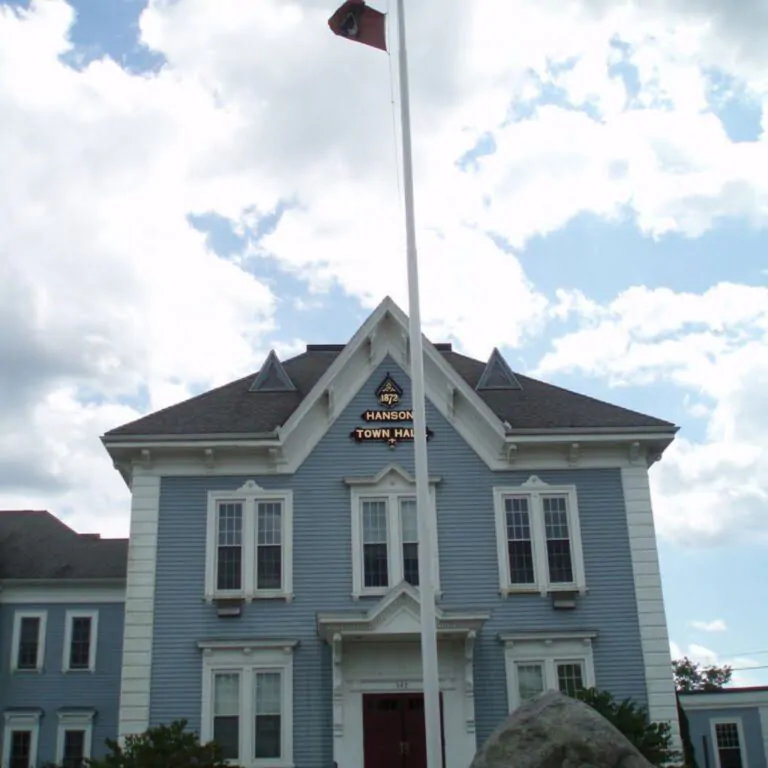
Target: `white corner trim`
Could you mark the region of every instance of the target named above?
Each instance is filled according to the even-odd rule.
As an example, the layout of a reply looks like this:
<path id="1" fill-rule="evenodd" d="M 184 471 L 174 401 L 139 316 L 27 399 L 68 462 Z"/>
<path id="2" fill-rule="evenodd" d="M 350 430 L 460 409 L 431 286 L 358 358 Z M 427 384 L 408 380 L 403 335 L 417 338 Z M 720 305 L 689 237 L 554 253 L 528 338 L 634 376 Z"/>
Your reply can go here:
<path id="1" fill-rule="evenodd" d="M 651 500 L 648 472 L 644 466 L 623 467 L 621 473 L 627 519 L 629 539 L 645 673 L 649 716 L 652 721 L 670 723 L 677 749 L 681 743 L 677 713 L 676 695 L 671 670 L 671 658 Z"/>
<path id="2" fill-rule="evenodd" d="M 523 592 L 539 592 L 544 595 L 551 591 L 572 589 L 582 593 L 586 592 L 586 578 L 584 562 L 577 491 L 575 485 L 550 485 L 533 475 L 519 486 L 494 486 L 493 495 L 500 594 L 507 594 Z M 535 584 L 512 585 L 510 578 L 505 500 L 509 497 L 525 497 L 529 499 L 529 515 L 531 531 Z M 550 583 L 542 496 L 566 496 L 567 512 L 573 571 L 573 583 Z"/>
<path id="3" fill-rule="evenodd" d="M 350 487 L 351 517 L 352 595 L 354 599 L 364 596 L 384 596 L 404 579 L 402 551 L 401 522 L 399 499 L 403 497 L 415 497 L 415 485 L 398 473 L 388 472 L 379 478 L 379 482 L 365 485 L 361 484 L 354 484 Z M 387 501 L 387 546 L 389 583 L 386 587 L 372 588 L 364 586 L 363 553 L 362 502 L 367 499 Z M 433 581 L 436 593 L 440 594 L 440 573 L 438 544 L 436 499 L 435 486 L 430 485 L 430 505 L 429 512 L 432 516 L 432 548 L 434 556 Z"/>
<path id="4" fill-rule="evenodd" d="M 717 740 L 716 725 L 736 725 L 737 729 L 742 765 L 742 768 L 749 768 L 748 757 L 745 740 L 743 725 L 741 717 L 722 717 L 710 719 L 710 735 L 714 759 L 714 768 L 722 768 Z"/>
<path id="5" fill-rule="evenodd" d="M 39 733 L 41 710 L 34 711 L 15 711 L 5 712 L 4 718 L 5 720 L 3 738 L 3 766 L 10 766 L 11 736 L 13 731 L 31 731 L 30 746 L 30 766 L 37 766 Z"/>
<path id="6" fill-rule="evenodd" d="M 45 658 L 45 650 L 47 630 L 47 611 L 32 611 L 16 610 L 14 613 L 14 619 L 12 637 L 10 667 L 12 671 L 20 673 L 42 672 L 44 668 Z M 39 618 L 38 633 L 38 642 L 37 661 L 35 669 L 18 669 L 18 657 L 21 628 L 21 623 L 23 618 Z"/>
<path id="7" fill-rule="evenodd" d="M 160 489 L 161 478 L 150 470 L 134 467 L 132 485 L 130 539 L 128 557 L 122 668 L 118 735 L 120 739 L 127 735 L 143 733 L 149 725 L 149 717 L 155 596 L 155 588 Z"/>
<path id="8" fill-rule="evenodd" d="M 56 751 L 56 764 L 62 764 L 64 758 L 65 736 L 67 731 L 84 731 L 83 757 L 90 758 L 92 753 L 92 740 L 94 712 L 90 710 L 76 711 L 72 711 L 62 712 L 58 712 L 58 721 Z"/>
<path id="9" fill-rule="evenodd" d="M 217 598 L 238 598 L 246 600 L 276 598 L 289 600 L 293 599 L 293 490 L 264 490 L 252 479 L 236 490 L 208 491 L 205 568 L 205 599 L 211 601 Z M 282 505 L 282 530 L 281 547 L 283 584 L 281 590 L 258 590 L 256 565 L 257 549 L 257 504 L 262 501 L 279 501 Z M 219 504 L 229 502 L 241 503 L 243 508 L 242 541 L 242 589 L 227 591 L 218 590 L 216 585 L 217 529 Z"/>
<path id="10" fill-rule="evenodd" d="M 98 610 L 78 610 L 74 609 L 66 611 L 65 620 L 65 634 L 63 648 L 62 671 L 75 673 L 82 672 L 94 672 L 96 667 L 96 657 L 98 638 Z M 75 618 L 90 618 L 91 624 L 89 651 L 89 660 L 87 669 L 71 669 L 70 666 L 72 634 L 73 630 L 73 622 Z"/>
<path id="11" fill-rule="evenodd" d="M 759 716 L 761 728 L 761 732 L 764 752 L 767 757 L 768 755 L 768 706 L 763 706 L 759 708 Z"/>
<path id="12" fill-rule="evenodd" d="M 293 744 L 294 740 L 293 711 L 294 690 L 293 681 L 293 652 L 296 641 L 288 641 L 259 648 L 255 640 L 249 646 L 237 647 L 237 641 L 227 648 L 218 648 L 208 645 L 203 649 L 202 666 L 201 742 L 209 742 L 213 737 L 214 677 L 216 673 L 238 674 L 240 682 L 240 758 L 238 765 L 248 768 L 293 768 Z M 257 672 L 274 672 L 281 673 L 282 695 L 281 717 L 282 731 L 281 737 L 282 753 L 280 760 L 249 760 L 248 756 L 253 755 L 254 689 Z"/>
<path id="13" fill-rule="evenodd" d="M 577 632 L 565 633 L 553 632 L 533 635 L 513 634 L 503 634 L 499 637 L 504 644 L 505 665 L 507 681 L 508 708 L 510 712 L 517 708 L 521 703 L 520 699 L 517 668 L 519 664 L 530 665 L 538 665 L 542 668 L 543 676 L 544 690 L 558 690 L 557 664 L 582 664 L 585 687 L 594 687 L 596 683 L 592 639 L 597 636 L 597 632 Z"/>

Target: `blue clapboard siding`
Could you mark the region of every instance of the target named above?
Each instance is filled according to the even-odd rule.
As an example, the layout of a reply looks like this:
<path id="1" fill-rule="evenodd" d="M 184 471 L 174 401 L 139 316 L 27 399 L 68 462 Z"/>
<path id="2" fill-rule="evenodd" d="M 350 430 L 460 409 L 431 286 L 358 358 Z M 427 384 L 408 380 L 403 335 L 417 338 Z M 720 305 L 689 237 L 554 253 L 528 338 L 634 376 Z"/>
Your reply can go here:
<path id="1" fill-rule="evenodd" d="M 124 619 L 124 607 L 122 603 L 76 604 L 36 604 L 0 604 L 0 706 L 4 709 L 18 707 L 35 707 L 43 710 L 40 726 L 39 763 L 55 760 L 58 723 L 58 710 L 62 708 L 90 708 L 96 711 L 93 727 L 93 756 L 105 754 L 105 738 L 116 738 L 117 734 Z M 47 611 L 44 669 L 41 673 L 27 672 L 10 672 L 14 612 L 18 611 Z M 98 611 L 98 629 L 95 672 L 62 672 L 63 647 L 65 632 L 65 617 L 67 610 Z"/>
<path id="2" fill-rule="evenodd" d="M 161 488 L 156 591 L 156 608 L 150 717 L 153 724 L 184 717 L 198 729 L 201 709 L 201 657 L 195 643 L 202 638 L 262 637 L 300 640 L 294 660 L 295 763 L 300 768 L 326 766 L 332 763 L 330 651 L 316 635 L 316 613 L 354 608 L 371 601 L 352 602 L 350 496 L 342 476 L 372 475 L 394 460 L 413 472 L 412 445 L 358 444 L 349 437 L 363 410 L 377 407 L 375 391 L 387 371 L 404 387 L 404 404 L 410 404 L 410 383 L 395 362 L 388 361 L 374 374 L 294 476 L 163 478 Z M 525 482 L 531 471 L 492 473 L 431 405 L 427 420 L 435 435 L 430 442 L 430 474 L 442 476 L 437 495 L 442 605 L 492 610 L 492 617 L 476 642 L 476 695 L 477 736 L 480 743 L 507 714 L 504 651 L 497 638 L 500 632 L 579 629 L 599 631 L 594 648 L 597 683 L 620 697 L 631 697 L 645 704 L 645 684 L 626 519 L 619 469 L 535 472 L 548 483 L 573 483 L 577 486 L 588 591 L 575 611 L 554 611 L 549 600 L 535 595 L 499 597 L 492 486 Z M 207 499 L 209 489 L 235 489 L 251 478 L 267 489 L 290 488 L 294 494 L 294 602 L 261 601 L 246 605 L 240 619 L 222 619 L 203 601 Z"/>

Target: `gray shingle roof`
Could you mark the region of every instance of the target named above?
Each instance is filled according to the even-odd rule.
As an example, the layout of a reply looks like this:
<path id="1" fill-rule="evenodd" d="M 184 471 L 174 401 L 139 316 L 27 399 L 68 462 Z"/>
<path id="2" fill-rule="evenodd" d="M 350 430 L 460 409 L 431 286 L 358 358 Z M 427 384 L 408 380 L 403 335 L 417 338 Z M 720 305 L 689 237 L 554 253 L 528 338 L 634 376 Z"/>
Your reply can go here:
<path id="1" fill-rule="evenodd" d="M 126 575 L 128 539 L 102 539 L 86 534 L 78 534 L 49 512 L 37 510 L 7 511 L 0 510 L 0 579 L 124 579 Z"/>
<path id="2" fill-rule="evenodd" d="M 283 362 L 284 369 L 295 385 L 295 391 L 249 391 L 256 373 L 146 416 L 107 432 L 104 437 L 209 435 L 269 433 L 286 421 L 343 349 L 343 345 L 309 345 L 306 352 Z M 614 428 L 674 428 L 672 423 L 588 397 L 515 373 L 522 389 L 483 389 L 477 393 L 499 417 L 517 430 Z M 445 358 L 474 390 L 487 364 L 452 351 L 449 344 L 436 345 Z"/>

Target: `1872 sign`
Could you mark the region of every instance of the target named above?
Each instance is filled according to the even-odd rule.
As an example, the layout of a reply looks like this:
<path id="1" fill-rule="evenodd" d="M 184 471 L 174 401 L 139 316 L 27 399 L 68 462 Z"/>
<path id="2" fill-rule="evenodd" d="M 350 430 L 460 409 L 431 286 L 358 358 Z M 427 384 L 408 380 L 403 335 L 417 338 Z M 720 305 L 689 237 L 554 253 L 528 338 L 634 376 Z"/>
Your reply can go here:
<path id="1" fill-rule="evenodd" d="M 413 410 L 400 407 L 403 393 L 402 389 L 387 372 L 385 379 L 376 390 L 376 396 L 379 402 L 384 408 L 364 411 L 361 416 L 366 425 L 352 430 L 351 435 L 357 442 L 387 442 L 392 448 L 400 441 L 412 441 L 414 437 L 414 427 L 405 425 L 413 420 Z M 396 423 L 397 426 L 383 426 L 382 423 Z M 427 435 L 428 439 L 434 434 L 427 428 Z"/>

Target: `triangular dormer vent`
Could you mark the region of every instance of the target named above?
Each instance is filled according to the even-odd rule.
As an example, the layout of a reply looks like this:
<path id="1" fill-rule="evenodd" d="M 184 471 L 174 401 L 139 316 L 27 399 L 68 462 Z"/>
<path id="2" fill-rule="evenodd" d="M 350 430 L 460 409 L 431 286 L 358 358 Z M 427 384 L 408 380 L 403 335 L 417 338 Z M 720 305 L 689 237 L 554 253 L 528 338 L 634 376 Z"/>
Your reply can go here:
<path id="1" fill-rule="evenodd" d="M 494 348 L 484 370 L 476 387 L 477 391 L 484 390 L 494 390 L 513 389 L 518 390 L 522 389 L 521 385 L 497 348 Z"/>
<path id="2" fill-rule="evenodd" d="M 255 392 L 270 392 L 295 391 L 296 387 L 280 362 L 274 350 L 271 350 L 268 356 L 250 387 L 248 391 Z"/>

